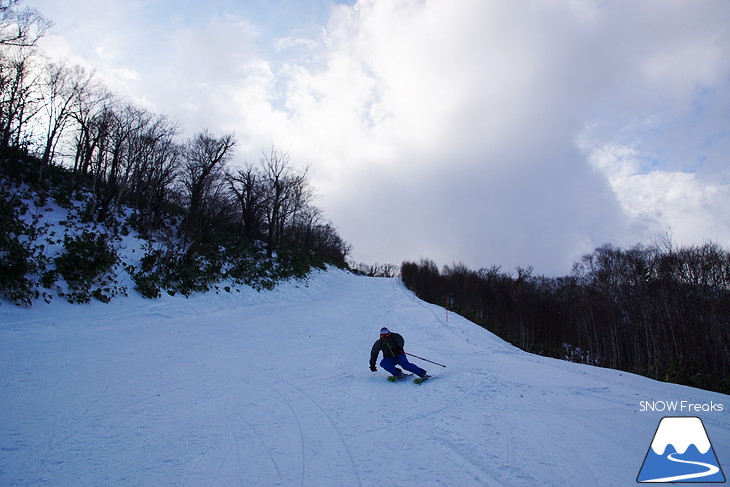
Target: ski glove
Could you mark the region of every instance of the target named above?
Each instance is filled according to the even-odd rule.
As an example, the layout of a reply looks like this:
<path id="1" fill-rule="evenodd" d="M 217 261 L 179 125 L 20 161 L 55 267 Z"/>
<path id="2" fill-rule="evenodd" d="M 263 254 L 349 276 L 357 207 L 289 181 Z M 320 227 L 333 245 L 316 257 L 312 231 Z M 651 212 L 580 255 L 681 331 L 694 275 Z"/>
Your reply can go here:
<path id="1" fill-rule="evenodd" d="M 375 366 L 376 365 L 372 365 L 371 364 L 370 369 L 372 372 L 376 372 L 377 370 Z"/>

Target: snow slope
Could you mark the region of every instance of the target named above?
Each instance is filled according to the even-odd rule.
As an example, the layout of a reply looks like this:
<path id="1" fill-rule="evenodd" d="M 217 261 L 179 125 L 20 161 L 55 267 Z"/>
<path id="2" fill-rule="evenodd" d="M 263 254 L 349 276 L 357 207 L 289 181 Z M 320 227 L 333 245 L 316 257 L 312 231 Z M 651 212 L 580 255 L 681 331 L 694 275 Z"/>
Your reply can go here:
<path id="1" fill-rule="evenodd" d="M 730 465 L 730 396 L 664 383 L 620 372 L 557 361 L 523 353 L 470 322 L 417 299 L 398 280 L 366 278 L 335 270 L 315 274 L 308 282 L 289 282 L 270 292 L 247 290 L 148 301 L 130 296 L 108 304 L 70 305 L 57 301 L 24 310 L 4 303 L 0 308 L 0 485 L 5 486 L 495 486 L 632 486 L 661 417 L 678 413 L 643 411 L 642 401 L 686 401 L 693 404 L 723 404 L 723 411 L 683 413 L 701 416 L 721 465 Z M 437 377 L 419 386 L 410 382 L 388 383 L 383 369 L 368 371 L 368 353 L 381 325 L 405 335 L 407 351 L 449 365 L 444 369 L 413 359 Z"/>

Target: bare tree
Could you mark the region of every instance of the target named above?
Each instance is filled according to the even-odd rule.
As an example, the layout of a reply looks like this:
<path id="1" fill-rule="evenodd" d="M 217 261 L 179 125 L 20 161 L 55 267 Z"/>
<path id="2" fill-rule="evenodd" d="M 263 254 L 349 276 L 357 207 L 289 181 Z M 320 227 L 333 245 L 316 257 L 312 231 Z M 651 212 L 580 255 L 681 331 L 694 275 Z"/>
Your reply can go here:
<path id="1" fill-rule="evenodd" d="M 111 109 L 115 101 L 113 96 L 102 84 L 92 83 L 86 91 L 80 95 L 74 108 L 71 113 L 77 129 L 74 142 L 75 149 L 74 162 L 74 172 L 83 175 L 87 174 L 92 163 L 92 159 L 98 147 L 100 135 L 99 115 Z"/>
<path id="2" fill-rule="evenodd" d="M 26 123 L 40 110 L 38 87 L 38 73 L 34 68 L 35 54 L 33 50 L 27 49 L 14 49 L 5 55 L 0 55 L 0 148 L 4 149 L 12 146 L 19 147 Z"/>
<path id="3" fill-rule="evenodd" d="M 41 87 L 43 95 L 43 109 L 45 116 L 45 126 L 44 145 L 39 174 L 39 180 L 42 180 L 44 170 L 52 160 L 58 143 L 71 118 L 75 104 L 91 86 L 93 74 L 82 67 L 77 65 L 71 66 L 65 63 L 48 63 L 44 71 L 44 79 Z"/>
<path id="4" fill-rule="evenodd" d="M 35 9 L 27 7 L 21 8 L 19 5 L 21 0 L 0 0 L 0 45 L 5 46 L 27 47 L 31 46 L 35 46 L 38 40 L 45 35 L 52 25 L 50 21 L 45 18 Z"/>
<path id="5" fill-rule="evenodd" d="M 140 217 L 140 229 L 145 230 L 159 227 L 162 223 L 162 217 L 163 203 L 169 195 L 169 189 L 177 176 L 180 160 L 180 146 L 173 141 L 179 130 L 177 125 L 165 117 L 161 116 L 150 119 L 146 125 L 131 138 L 129 151 L 130 163 L 132 170 L 130 180 L 130 192 L 132 193 L 134 206 Z"/>
<path id="6" fill-rule="evenodd" d="M 105 220 L 111 208 L 117 206 L 130 187 L 137 162 L 133 147 L 134 141 L 141 134 L 152 118 L 152 114 L 131 104 L 125 104 L 115 111 L 109 131 L 109 142 L 106 147 L 108 155 L 105 159 L 106 164 L 103 168 L 103 187 L 100 187 L 98 192 L 99 198 L 98 213 L 97 217 L 99 221 Z"/>
<path id="7" fill-rule="evenodd" d="M 218 187 L 223 180 L 223 169 L 225 164 L 231 156 L 235 141 L 232 134 L 227 134 L 217 138 L 211 135 L 207 130 L 196 135 L 186 144 L 184 152 L 184 161 L 182 167 L 182 181 L 188 202 L 188 214 L 184 226 L 189 235 L 196 240 L 204 237 L 206 233 L 207 216 L 213 196 L 218 191 Z"/>
<path id="8" fill-rule="evenodd" d="M 279 239 L 289 237 L 288 233 L 300 224 L 300 220 L 304 217 L 312 215 L 305 215 L 313 198 L 313 192 L 309 185 L 308 174 L 308 170 L 306 169 L 300 173 L 293 170 L 288 174 L 284 181 L 285 194 L 282 203 L 277 231 L 277 236 Z"/>
<path id="9" fill-rule="evenodd" d="M 267 232 L 267 257 L 272 258 L 276 243 L 282 234 L 284 219 L 286 215 L 285 207 L 287 200 L 291 195 L 291 186 L 293 181 L 297 179 L 293 172 L 291 164 L 291 158 L 288 154 L 283 153 L 272 147 L 269 153 L 262 151 L 262 157 L 259 162 L 263 170 L 264 178 L 267 194 L 267 210 L 266 214 Z"/>
<path id="10" fill-rule="evenodd" d="M 243 169 L 235 172 L 227 174 L 226 179 L 232 194 L 237 203 L 243 225 L 243 232 L 245 236 L 252 237 L 257 235 L 263 222 L 263 216 L 266 210 L 266 189 L 263 182 L 263 174 L 250 164 Z"/>

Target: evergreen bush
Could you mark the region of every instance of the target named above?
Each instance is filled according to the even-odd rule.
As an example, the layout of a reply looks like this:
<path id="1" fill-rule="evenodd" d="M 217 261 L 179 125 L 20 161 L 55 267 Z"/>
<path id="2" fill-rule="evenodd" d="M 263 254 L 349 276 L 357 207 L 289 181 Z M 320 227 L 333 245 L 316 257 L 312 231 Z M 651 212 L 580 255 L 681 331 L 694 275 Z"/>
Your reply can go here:
<path id="1" fill-rule="evenodd" d="M 89 302 L 92 297 L 106 303 L 120 291 L 115 282 L 113 271 L 119 260 L 116 250 L 106 234 L 85 229 L 76 235 L 65 235 L 64 240 L 64 250 L 62 254 L 55 258 L 56 269 L 59 275 L 63 277 L 68 285 L 68 291 L 63 294 L 70 303 L 82 303 Z"/>

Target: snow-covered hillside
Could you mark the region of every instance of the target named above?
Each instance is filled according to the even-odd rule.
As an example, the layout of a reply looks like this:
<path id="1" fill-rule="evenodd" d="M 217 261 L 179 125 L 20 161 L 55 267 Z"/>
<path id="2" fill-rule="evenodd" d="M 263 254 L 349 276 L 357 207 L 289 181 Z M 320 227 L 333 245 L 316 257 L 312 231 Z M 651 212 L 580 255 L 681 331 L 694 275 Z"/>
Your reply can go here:
<path id="1" fill-rule="evenodd" d="M 730 396 L 662 383 L 629 374 L 538 357 L 521 352 L 468 321 L 415 298 L 398 280 L 366 278 L 332 270 L 313 275 L 308 282 L 288 282 L 269 292 L 245 291 L 150 300 L 133 297 L 116 299 L 109 304 L 69 305 L 59 300 L 24 310 L 4 303 L 0 308 L 0 486 L 456 486 L 633 486 L 660 419 L 672 415 L 701 416 L 721 465 L 730 466 Z M 382 325 L 405 336 L 407 351 L 448 365 L 447 369 L 412 359 L 437 377 L 419 386 L 409 382 L 389 383 L 381 367 L 375 374 L 368 370 L 369 351 Z M 643 401 L 685 401 L 715 411 L 650 412 Z"/>

